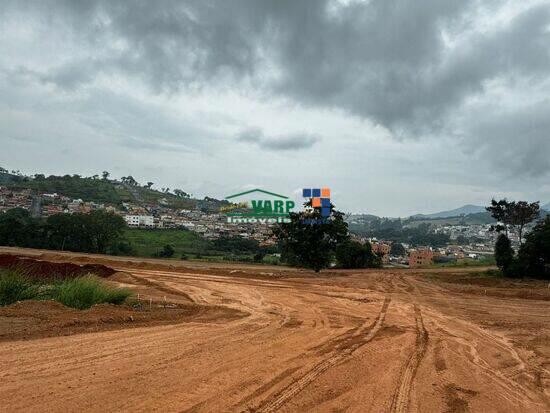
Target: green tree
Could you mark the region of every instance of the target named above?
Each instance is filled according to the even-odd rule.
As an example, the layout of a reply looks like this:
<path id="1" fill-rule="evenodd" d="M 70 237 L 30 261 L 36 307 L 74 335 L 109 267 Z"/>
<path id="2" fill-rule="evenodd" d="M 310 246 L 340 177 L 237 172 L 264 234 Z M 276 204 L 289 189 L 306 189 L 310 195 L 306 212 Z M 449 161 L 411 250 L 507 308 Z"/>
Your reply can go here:
<path id="1" fill-rule="evenodd" d="M 259 253 L 261 249 L 257 240 L 252 239 L 248 239 L 240 237 L 234 237 L 224 236 L 217 239 L 212 242 L 213 248 L 218 251 L 230 252 L 234 254 L 252 253 L 253 254 Z"/>
<path id="2" fill-rule="evenodd" d="M 529 203 L 525 201 L 521 201 L 517 202 L 513 202 L 510 209 L 509 220 L 510 224 L 514 226 L 518 229 L 518 233 L 520 245 L 523 243 L 523 233 L 524 227 L 538 218 L 539 214 L 540 206 L 539 202 Z"/>
<path id="3" fill-rule="evenodd" d="M 46 221 L 47 232 L 48 248 L 59 250 L 79 251 L 86 252 L 91 252 L 91 243 L 89 238 L 87 229 L 85 226 L 82 214 L 56 214 L 49 217 Z"/>
<path id="4" fill-rule="evenodd" d="M 96 210 L 82 216 L 85 230 L 86 230 L 90 239 L 92 252 L 101 253 L 106 253 L 109 247 L 117 242 L 122 237 L 126 224 L 122 217 L 113 213 L 100 210 Z"/>
<path id="5" fill-rule="evenodd" d="M 526 237 L 525 243 L 520 247 L 519 254 L 519 265 L 524 274 L 539 278 L 550 279 L 550 214 L 545 219 L 540 221 Z"/>
<path id="6" fill-rule="evenodd" d="M 314 208 L 310 210 L 297 213 L 290 213 L 290 222 L 278 224 L 273 231 L 278 240 L 282 252 L 281 259 L 290 264 L 310 268 L 317 272 L 329 266 L 337 246 L 349 238 L 347 223 L 343 220 L 344 214 L 335 210 L 332 204 L 330 217 L 324 219 L 321 215 L 320 208 Z M 304 206 L 311 207 L 311 203 L 307 202 Z M 324 222 L 322 223 L 311 223 L 313 222 Z"/>
<path id="7" fill-rule="evenodd" d="M 391 244 L 390 255 L 395 256 L 404 256 L 406 255 L 406 251 L 404 247 L 401 243 L 397 242 L 394 242 Z"/>
<path id="8" fill-rule="evenodd" d="M 497 239 L 494 252 L 496 263 L 499 268 L 506 275 L 513 261 L 514 257 L 514 252 L 511 246 L 511 243 L 508 237 L 504 234 L 500 234 Z"/>
<path id="9" fill-rule="evenodd" d="M 349 269 L 354 268 L 377 268 L 381 266 L 381 259 L 377 255 L 373 253 L 370 243 L 362 244 L 359 242 L 348 239 L 336 246 L 335 255 L 338 263 L 340 267 Z"/>
<path id="10" fill-rule="evenodd" d="M 98 253 L 105 253 L 109 250 L 115 248 L 122 236 L 126 225 L 124 219 L 118 215 L 100 210 L 96 210 L 88 214 L 59 214 L 53 215 L 47 219 L 48 236 L 47 234 L 49 247 L 54 249 L 87 252 Z"/>
<path id="11" fill-rule="evenodd" d="M 162 250 L 155 254 L 155 256 L 161 257 L 164 258 L 170 258 L 174 255 L 175 251 L 172 245 L 168 244 L 164 246 Z"/>
<path id="12" fill-rule="evenodd" d="M 31 247 L 38 248 L 43 246 L 43 227 L 40 221 L 31 217 L 29 211 L 21 208 L 14 208 L 0 215 L 0 245 L 10 246 Z"/>
<path id="13" fill-rule="evenodd" d="M 104 180 L 108 180 L 108 179 L 110 175 L 111 174 L 107 171 L 103 171 L 102 174 L 102 179 Z"/>
<path id="14" fill-rule="evenodd" d="M 498 232 L 504 230 L 508 236 L 508 225 L 515 227 L 518 231 L 519 240 L 521 245 L 523 241 L 523 233 L 525 226 L 534 221 L 539 215 L 540 206 L 538 202 L 529 203 L 525 201 L 508 201 L 504 199 L 497 201 L 493 199 L 490 206 L 485 209 L 491 213 L 492 217 L 496 219 L 498 223 L 495 228 Z"/>
<path id="15" fill-rule="evenodd" d="M 181 198 L 190 198 L 190 195 L 184 191 L 180 189 L 174 189 L 174 191 L 173 191 L 175 195 Z"/>

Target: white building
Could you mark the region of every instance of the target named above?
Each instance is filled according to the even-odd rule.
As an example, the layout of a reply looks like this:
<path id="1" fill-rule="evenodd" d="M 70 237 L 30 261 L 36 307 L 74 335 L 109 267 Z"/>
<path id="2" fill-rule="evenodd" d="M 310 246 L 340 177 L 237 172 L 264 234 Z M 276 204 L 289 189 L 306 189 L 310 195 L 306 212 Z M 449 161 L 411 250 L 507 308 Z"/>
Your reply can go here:
<path id="1" fill-rule="evenodd" d="M 155 226 L 154 222 L 154 218 L 153 216 L 143 215 L 125 215 L 124 218 L 126 222 L 129 227 L 141 227 L 152 228 Z"/>

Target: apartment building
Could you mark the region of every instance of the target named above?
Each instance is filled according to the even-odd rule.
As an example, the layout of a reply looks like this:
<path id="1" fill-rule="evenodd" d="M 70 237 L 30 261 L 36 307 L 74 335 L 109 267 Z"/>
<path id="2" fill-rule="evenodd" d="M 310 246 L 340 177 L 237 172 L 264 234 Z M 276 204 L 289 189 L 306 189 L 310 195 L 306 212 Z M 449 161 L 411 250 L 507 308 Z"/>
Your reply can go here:
<path id="1" fill-rule="evenodd" d="M 417 249 L 414 249 L 409 252 L 409 266 L 410 268 L 426 266 L 431 265 L 433 262 L 434 252 L 429 248 L 421 248 Z"/>
<path id="2" fill-rule="evenodd" d="M 149 215 L 125 215 L 124 218 L 128 226 L 136 228 L 139 227 L 151 228 L 155 227 L 154 217 Z"/>

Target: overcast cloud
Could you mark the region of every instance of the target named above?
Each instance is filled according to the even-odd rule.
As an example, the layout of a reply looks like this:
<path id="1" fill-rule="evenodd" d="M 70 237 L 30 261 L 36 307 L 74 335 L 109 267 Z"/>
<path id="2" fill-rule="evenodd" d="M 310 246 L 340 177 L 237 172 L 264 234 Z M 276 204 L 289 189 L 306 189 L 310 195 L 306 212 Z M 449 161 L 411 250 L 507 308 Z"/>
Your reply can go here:
<path id="1" fill-rule="evenodd" d="M 486 203 L 493 195 L 550 202 L 550 1 L 445 0 L 247 1 L 6 1 L 0 2 L 0 166 L 26 172 L 95 174 L 107 169 L 115 176 L 127 175 L 196 194 L 222 197 L 254 184 L 278 193 L 290 193 L 304 186 L 331 186 L 335 205 L 347 211 L 399 215 L 453 208 L 466 203 Z"/>

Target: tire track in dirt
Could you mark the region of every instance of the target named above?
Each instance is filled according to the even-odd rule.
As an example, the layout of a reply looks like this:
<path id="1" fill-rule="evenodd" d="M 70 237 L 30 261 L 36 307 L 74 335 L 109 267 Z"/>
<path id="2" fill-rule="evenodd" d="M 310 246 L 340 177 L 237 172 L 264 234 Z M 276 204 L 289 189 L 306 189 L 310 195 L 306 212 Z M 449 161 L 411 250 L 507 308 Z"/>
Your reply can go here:
<path id="1" fill-rule="evenodd" d="M 153 288 L 161 292 L 162 292 L 182 297 L 191 303 L 195 301 L 186 293 L 176 288 L 172 288 L 161 283 L 153 281 L 149 279 L 141 277 L 133 273 L 127 272 L 126 273 L 136 284 L 144 286 Z"/>
<path id="2" fill-rule="evenodd" d="M 408 411 L 408 407 L 410 399 L 410 394 L 412 386 L 417 370 L 424 355 L 426 353 L 428 340 L 428 333 L 424 325 L 422 315 L 420 309 L 417 305 L 414 305 L 415 320 L 416 328 L 416 338 L 414 350 L 408 360 L 403 373 L 402 372 L 400 383 L 397 392 L 394 396 L 390 411 L 393 413 L 402 413 Z"/>
<path id="3" fill-rule="evenodd" d="M 273 396 L 262 403 L 256 411 L 266 413 L 278 411 L 284 404 L 294 397 L 321 375 L 330 368 L 336 365 L 351 355 L 357 349 L 371 341 L 382 327 L 391 298 L 386 297 L 375 321 L 370 325 L 359 330 L 360 331 L 344 339 L 347 343 L 338 345 L 331 355 L 318 363 L 301 377 L 295 380 Z"/>

